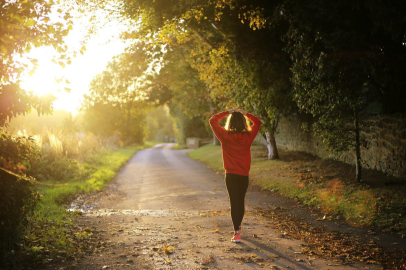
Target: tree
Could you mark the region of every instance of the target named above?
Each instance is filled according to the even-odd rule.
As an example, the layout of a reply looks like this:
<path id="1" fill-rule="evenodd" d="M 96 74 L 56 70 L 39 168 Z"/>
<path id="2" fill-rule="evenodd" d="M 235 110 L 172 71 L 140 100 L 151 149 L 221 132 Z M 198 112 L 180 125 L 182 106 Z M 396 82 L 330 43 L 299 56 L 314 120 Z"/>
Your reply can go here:
<path id="1" fill-rule="evenodd" d="M 157 108 L 150 111 L 147 115 L 146 119 L 148 130 L 148 140 L 168 141 L 174 138 L 173 120 L 169 115 L 169 111 L 167 107 L 161 106 Z"/>
<path id="2" fill-rule="evenodd" d="M 6 167 L 8 163 L 15 165 L 28 159 L 32 149 L 32 139 L 24 137 L 14 137 L 5 132 L 4 128 L 11 119 L 18 115 L 27 113 L 33 108 L 37 109 L 38 114 L 43 114 L 51 111 L 54 98 L 50 96 L 39 97 L 27 92 L 19 86 L 20 78 L 23 71 L 36 66 L 36 59 L 31 59 L 31 64 L 16 60 L 18 56 L 28 52 L 33 48 L 43 46 L 53 46 L 61 55 L 58 61 L 62 65 L 70 61 L 66 53 L 67 49 L 63 42 L 63 38 L 67 35 L 72 26 L 69 13 L 57 10 L 57 14 L 66 21 L 66 25 L 60 22 L 51 22 L 50 17 L 55 1 L 43 1 L 39 0 L 25 1 L 18 0 L 14 1 L 0 0 L 0 112 L 0 139 L 1 143 L 0 159 L 1 167 Z"/>
<path id="3" fill-rule="evenodd" d="M 38 97 L 20 88 L 19 82 L 21 73 L 31 65 L 22 61 L 17 61 L 16 56 L 29 52 L 33 47 L 48 46 L 53 46 L 61 55 L 58 61 L 62 65 L 70 61 L 66 53 L 67 49 L 63 42 L 63 38 L 67 35 L 72 27 L 69 14 L 59 9 L 57 12 L 67 23 L 67 25 L 60 22 L 51 22 L 50 15 L 55 2 L 51 1 L 32 0 L 32 1 L 12 1 L 0 0 L 0 26 L 2 30 L 0 33 L 0 99 L 0 125 L 4 126 L 7 121 L 19 114 L 26 113 L 32 108 L 36 108 L 39 114 L 49 112 L 53 100 L 53 96 Z M 31 58 L 31 64 L 35 67 L 37 60 Z"/>
<path id="4" fill-rule="evenodd" d="M 186 144 L 186 138 L 191 136 L 196 137 L 207 137 L 208 121 L 210 113 L 210 98 L 205 84 L 198 78 L 198 74 L 196 70 L 192 68 L 182 47 L 176 47 L 174 48 L 169 48 L 163 57 L 162 62 L 162 68 L 151 81 L 156 84 L 169 90 L 172 93 L 170 99 L 165 100 L 165 96 L 159 98 L 161 102 L 165 102 L 170 109 L 170 115 L 176 119 L 175 127 L 177 140 L 179 144 Z M 154 87 L 150 93 L 153 93 L 157 87 Z M 204 128 L 196 128 L 201 125 Z"/>
<path id="5" fill-rule="evenodd" d="M 139 78 L 146 69 L 147 64 L 144 60 L 145 56 L 142 51 L 131 51 L 131 50 L 114 58 L 108 65 L 107 70 L 96 76 L 92 81 L 90 85 L 90 93 L 86 95 L 81 109 L 85 112 L 84 121 L 87 129 L 96 134 L 99 134 L 105 137 L 111 136 L 117 132 L 120 136 L 121 140 L 126 144 L 137 143 L 142 143 L 145 135 L 145 117 L 148 109 L 148 105 L 145 100 L 145 96 L 139 90 Z"/>
<path id="6" fill-rule="evenodd" d="M 289 95 L 291 87 L 289 67 L 290 59 L 283 50 L 284 44 L 280 37 L 287 28 L 284 22 L 275 27 L 267 23 L 267 19 L 271 18 L 279 1 L 259 1 L 253 4 L 247 1 L 231 1 L 227 4 L 220 1 L 209 2 L 205 1 L 197 1 L 193 2 L 179 1 L 173 5 L 167 1 L 124 1 L 123 8 L 126 14 L 134 20 L 141 19 L 139 31 L 134 35 L 152 44 L 160 43 L 165 44 L 168 48 L 180 46 L 184 49 L 187 61 L 198 73 L 199 78 L 206 86 L 210 102 L 214 102 L 224 108 L 237 106 L 248 107 L 256 114 L 260 115 L 265 122 L 264 128 L 268 138 L 269 146 L 269 159 L 278 158 L 276 145 L 274 136 L 280 115 L 290 110 L 293 106 Z"/>
<path id="7" fill-rule="evenodd" d="M 291 54 L 295 101 L 302 112 L 309 113 L 315 117 L 314 129 L 316 134 L 320 135 L 329 150 L 340 152 L 354 148 L 356 156 L 356 180 L 361 181 L 361 147 L 365 145 L 365 141 L 361 136 L 360 114 L 366 111 L 369 105 L 377 102 L 381 104 L 383 112 L 385 105 L 384 99 L 392 100 L 396 97 L 404 101 L 406 96 L 404 92 L 406 63 L 405 36 L 406 22 L 403 17 L 393 16 L 389 25 L 386 21 L 387 17 L 377 18 L 376 13 L 397 14 L 393 9 L 406 10 L 406 4 L 402 1 L 396 1 L 389 3 L 374 0 L 361 2 L 347 1 L 328 2 L 320 0 L 315 0 L 305 3 L 295 0 L 288 0 L 280 12 L 290 21 L 290 29 L 286 36 L 289 43 L 288 49 Z M 395 29 L 391 23 L 399 24 L 398 33 Z"/>

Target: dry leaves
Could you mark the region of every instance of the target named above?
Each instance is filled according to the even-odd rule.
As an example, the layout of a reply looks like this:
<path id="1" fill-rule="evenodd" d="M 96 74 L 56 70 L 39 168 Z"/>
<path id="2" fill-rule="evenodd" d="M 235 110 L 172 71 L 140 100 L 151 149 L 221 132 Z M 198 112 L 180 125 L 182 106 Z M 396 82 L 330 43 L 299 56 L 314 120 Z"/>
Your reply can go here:
<path id="1" fill-rule="evenodd" d="M 402 270 L 406 269 L 406 251 L 399 248 L 387 248 L 379 246 L 372 240 L 365 244 L 365 240 L 357 236 L 339 232 L 330 232 L 326 231 L 321 227 L 317 227 L 302 221 L 298 221 L 286 214 L 280 211 L 266 210 L 268 211 L 259 210 L 258 213 L 272 222 L 272 226 L 277 229 L 285 237 L 299 239 L 305 243 L 302 248 L 301 253 L 305 255 L 332 259 L 341 264 L 348 264 L 352 262 L 360 262 L 374 264 L 381 264 L 385 269 Z"/>

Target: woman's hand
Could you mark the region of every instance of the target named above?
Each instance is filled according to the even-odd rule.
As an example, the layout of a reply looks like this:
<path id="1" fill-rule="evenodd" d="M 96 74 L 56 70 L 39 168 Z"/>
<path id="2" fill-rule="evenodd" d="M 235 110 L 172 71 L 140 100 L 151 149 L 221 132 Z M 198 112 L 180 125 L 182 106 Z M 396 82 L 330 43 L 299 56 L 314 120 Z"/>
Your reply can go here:
<path id="1" fill-rule="evenodd" d="M 236 109 L 232 108 L 234 109 L 230 109 L 228 110 L 229 114 L 231 114 L 236 111 L 238 110 Z"/>

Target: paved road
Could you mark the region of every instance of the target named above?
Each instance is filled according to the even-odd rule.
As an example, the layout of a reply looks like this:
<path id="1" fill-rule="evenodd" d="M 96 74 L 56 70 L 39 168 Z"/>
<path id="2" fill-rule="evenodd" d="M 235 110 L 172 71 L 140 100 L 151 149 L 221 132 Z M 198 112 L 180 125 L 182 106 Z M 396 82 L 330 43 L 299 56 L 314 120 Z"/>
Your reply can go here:
<path id="1" fill-rule="evenodd" d="M 206 166 L 189 158 L 184 151 L 171 150 L 172 144 L 160 144 L 152 148 L 141 151 L 135 155 L 121 172 L 117 176 L 118 189 L 126 193 L 126 199 L 117 204 L 117 207 L 121 209 L 150 210 L 158 210 L 163 209 L 170 210 L 193 211 L 191 210 L 199 211 L 215 209 L 223 209 L 227 208 L 227 196 L 224 190 L 224 182 L 220 175 L 214 175 L 212 171 L 206 169 Z"/>
<path id="2" fill-rule="evenodd" d="M 104 241 L 101 248 L 80 263 L 76 269 L 237 269 L 380 269 L 373 265 L 343 265 L 336 261 L 326 261 L 300 254 L 302 241 L 288 239 L 272 228 L 271 223 L 266 217 L 257 214 L 259 210 L 275 207 L 273 203 L 280 199 L 267 192 L 250 189 L 247 195 L 247 210 L 243 225 L 243 243 L 237 244 L 231 243 L 232 229 L 228 199 L 222 175 L 217 174 L 201 163 L 191 160 L 187 155 L 187 150 L 171 150 L 172 144 L 163 144 L 138 152 L 118 174 L 112 186 L 98 196 L 93 210 L 86 215 L 82 225 L 94 227 L 103 232 Z"/>

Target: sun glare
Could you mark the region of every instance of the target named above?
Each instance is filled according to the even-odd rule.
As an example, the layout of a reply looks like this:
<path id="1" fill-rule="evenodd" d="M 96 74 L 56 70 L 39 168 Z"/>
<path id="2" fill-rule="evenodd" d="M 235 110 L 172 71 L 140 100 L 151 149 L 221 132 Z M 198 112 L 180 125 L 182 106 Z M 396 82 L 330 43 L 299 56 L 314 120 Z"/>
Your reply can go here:
<path id="1" fill-rule="evenodd" d="M 50 48 L 46 48 L 42 47 L 37 49 L 30 54 L 30 57 L 38 59 L 38 67 L 34 74 L 30 75 L 26 75 L 21 85 L 25 90 L 30 91 L 37 95 L 41 96 L 49 94 L 53 94 L 55 95 L 59 86 L 56 82 L 57 76 L 60 75 L 63 70 L 52 62 L 52 58 L 55 52 Z"/>
<path id="2" fill-rule="evenodd" d="M 103 21 L 104 27 L 96 34 L 90 38 L 86 44 L 86 51 L 82 54 L 78 54 L 76 58 L 72 58 L 72 63 L 63 68 L 52 60 L 58 53 L 52 48 L 47 48 L 43 47 L 34 49 L 25 57 L 38 59 L 38 67 L 32 75 L 26 74 L 22 79 L 21 85 L 23 89 L 30 91 L 39 96 L 50 94 L 54 95 L 57 99 L 53 105 L 54 109 L 61 109 L 66 110 L 75 114 L 78 110 L 84 94 L 88 92 L 88 87 L 92 79 L 96 75 L 104 70 L 109 60 L 114 56 L 123 52 L 126 45 L 119 37 L 121 27 L 118 22 L 111 21 L 107 23 Z M 77 50 L 83 46 L 83 41 L 86 30 L 86 23 L 90 23 L 84 18 L 79 18 L 74 21 L 74 28 L 66 38 L 67 47 L 73 50 Z M 70 92 L 65 91 L 65 87 L 69 88 Z M 65 84 L 65 80 L 69 81 L 69 84 Z M 56 82 L 62 78 L 62 82 Z"/>

